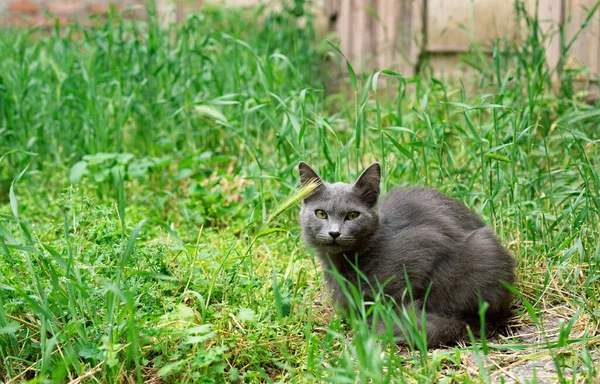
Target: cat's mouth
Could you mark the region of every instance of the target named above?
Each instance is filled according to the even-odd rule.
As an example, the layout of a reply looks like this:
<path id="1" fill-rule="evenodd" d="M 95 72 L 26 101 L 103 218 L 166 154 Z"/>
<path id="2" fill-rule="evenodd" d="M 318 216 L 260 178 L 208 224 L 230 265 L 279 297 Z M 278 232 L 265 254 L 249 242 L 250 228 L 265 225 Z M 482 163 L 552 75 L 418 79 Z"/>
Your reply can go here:
<path id="1" fill-rule="evenodd" d="M 352 243 L 350 239 L 346 238 L 339 238 L 334 239 L 330 237 L 329 238 L 319 237 L 318 238 L 318 242 L 320 246 L 330 248 L 346 248 L 352 245 Z"/>
<path id="2" fill-rule="evenodd" d="M 332 247 L 339 247 L 343 244 L 340 244 L 337 240 L 333 239 L 331 240 L 321 241 L 320 244 L 321 246 Z"/>
<path id="3" fill-rule="evenodd" d="M 337 247 L 335 248 L 343 247 L 348 245 L 345 241 L 341 241 L 338 239 L 333 239 L 325 244 L 331 247 Z"/>

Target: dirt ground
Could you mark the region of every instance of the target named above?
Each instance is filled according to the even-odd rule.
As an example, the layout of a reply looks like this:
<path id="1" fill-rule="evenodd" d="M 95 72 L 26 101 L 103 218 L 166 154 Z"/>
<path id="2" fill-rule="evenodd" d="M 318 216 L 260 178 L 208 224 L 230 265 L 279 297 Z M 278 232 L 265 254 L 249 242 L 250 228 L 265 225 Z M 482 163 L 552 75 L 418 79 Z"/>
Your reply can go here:
<path id="1" fill-rule="evenodd" d="M 504 350 L 492 351 L 485 359 L 484 364 L 490 371 L 493 382 L 518 383 L 553 383 L 560 382 L 560 376 L 567 382 L 600 384 L 600 334 L 597 328 L 591 328 L 589 316 L 582 315 L 575 321 L 569 336 L 569 340 L 595 335 L 591 340 L 576 342 L 563 347 L 556 347 L 551 350 L 543 348 L 544 343 L 553 343 L 558 341 L 562 322 L 564 328 L 576 313 L 573 309 L 563 306 L 544 309 L 541 314 L 542 326 L 524 323 L 522 319 L 515 318 L 503 343 L 512 345 Z M 574 358 L 581 355 L 581 349 L 585 344 L 590 351 L 590 355 L 597 372 L 595 378 L 589 377 L 588 368 L 579 360 Z M 477 376 L 479 365 L 473 353 L 469 353 L 464 355 L 466 368 L 473 376 Z M 497 337 L 489 341 L 493 343 L 499 342 Z M 557 370 L 555 359 L 561 363 Z"/>
<path id="2" fill-rule="evenodd" d="M 574 322 L 565 347 L 543 348 L 548 343 L 556 343 L 559 339 L 561 324 L 564 329 L 576 315 L 576 310 L 563 304 L 544 308 L 540 314 L 541 324 L 533 324 L 528 315 L 513 318 L 506 333 L 502 336 L 489 337 L 488 344 L 496 346 L 506 345 L 506 348 L 490 348 L 488 355 L 483 358 L 483 365 L 490 374 L 492 383 L 538 383 L 543 384 L 560 382 L 559 374 L 564 382 L 600 384 L 600 329 L 591 322 L 589 315 L 582 314 Z M 479 377 L 480 363 L 473 352 L 463 352 L 461 356 L 462 368 L 468 376 L 475 380 Z M 325 295 L 312 306 L 322 317 L 324 328 L 333 314 L 331 303 Z M 592 363 L 596 371 L 596 377 L 590 377 L 587 366 L 580 361 L 581 351 L 585 345 L 589 350 Z M 412 352 L 401 346 L 398 352 L 409 358 Z M 438 352 L 451 352 L 455 348 L 441 348 Z M 557 370 L 555 358 L 560 364 Z M 580 338 L 586 340 L 576 341 Z"/>

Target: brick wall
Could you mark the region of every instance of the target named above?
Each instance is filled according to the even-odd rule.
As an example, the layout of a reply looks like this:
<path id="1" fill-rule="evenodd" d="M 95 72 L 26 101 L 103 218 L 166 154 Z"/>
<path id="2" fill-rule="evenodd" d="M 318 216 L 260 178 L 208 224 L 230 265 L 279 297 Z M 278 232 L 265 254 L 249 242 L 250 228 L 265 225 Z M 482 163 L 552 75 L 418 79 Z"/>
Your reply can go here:
<path id="1" fill-rule="evenodd" d="M 0 25 L 9 26 L 34 26 L 38 25 L 46 27 L 54 25 L 57 19 L 63 24 L 74 22 L 85 24 L 90 21 L 89 15 L 97 14 L 106 15 L 111 7 L 115 7 L 121 10 L 132 9 L 131 14 L 137 17 L 142 13 L 140 9 L 132 8 L 127 8 L 133 5 L 144 3 L 144 0 L 0 0 Z"/>
<path id="2" fill-rule="evenodd" d="M 53 25 L 57 19 L 63 24 L 76 21 L 82 24 L 87 24 L 90 20 L 89 15 L 100 14 L 107 14 L 110 7 L 115 7 L 120 10 L 131 10 L 131 13 L 125 13 L 137 17 L 142 17 L 145 13 L 141 7 L 130 8 L 134 5 L 146 5 L 148 0 L 0 0 L 0 26 L 34 26 L 38 25 L 47 27 Z M 159 14 L 164 22 L 170 22 L 184 20 L 187 14 L 191 12 L 198 12 L 206 0 L 155 0 Z M 212 0 L 212 2 L 226 6 L 239 6 L 256 5 L 261 0 Z"/>
<path id="3" fill-rule="evenodd" d="M 123 10 L 133 10 L 125 14 L 137 17 L 144 17 L 145 13 L 142 7 L 131 8 L 132 5 L 145 5 L 149 0 L 0 0 L 0 26 L 34 26 L 38 25 L 48 27 L 53 25 L 57 19 L 63 24 L 76 21 L 84 25 L 90 21 L 89 16 L 95 14 L 107 14 L 110 6 Z M 255 6 L 264 3 L 273 9 L 277 9 L 281 6 L 277 0 L 154 0 L 160 17 L 164 23 L 182 21 L 191 13 L 197 13 L 206 2 L 227 7 L 238 7 Z M 313 4 L 320 13 L 324 0 L 313 0 Z"/>

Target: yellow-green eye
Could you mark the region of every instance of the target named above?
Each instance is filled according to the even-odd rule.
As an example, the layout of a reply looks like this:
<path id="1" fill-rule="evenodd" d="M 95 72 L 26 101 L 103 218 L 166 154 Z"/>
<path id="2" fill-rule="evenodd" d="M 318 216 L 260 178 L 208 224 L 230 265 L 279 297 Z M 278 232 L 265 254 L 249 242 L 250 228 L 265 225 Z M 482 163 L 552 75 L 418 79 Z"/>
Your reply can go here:
<path id="1" fill-rule="evenodd" d="M 325 211 L 321 210 L 316 210 L 315 213 L 316 217 L 320 219 L 326 219 L 327 217 L 327 215 Z"/>
<path id="2" fill-rule="evenodd" d="M 351 212 L 346 216 L 346 220 L 350 221 L 354 220 L 360 216 L 359 212 Z"/>

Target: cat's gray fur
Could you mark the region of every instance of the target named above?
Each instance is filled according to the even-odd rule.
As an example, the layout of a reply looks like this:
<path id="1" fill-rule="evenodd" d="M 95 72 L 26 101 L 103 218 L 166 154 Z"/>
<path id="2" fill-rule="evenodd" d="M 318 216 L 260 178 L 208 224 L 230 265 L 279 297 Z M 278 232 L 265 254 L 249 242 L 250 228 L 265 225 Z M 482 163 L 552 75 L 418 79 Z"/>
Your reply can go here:
<path id="1" fill-rule="evenodd" d="M 430 346 L 453 343 L 467 339 L 466 325 L 470 325 L 475 333 L 479 328 L 479 301 L 487 301 L 486 324 L 498 324 L 510 315 L 510 293 L 500 282 L 514 283 L 514 261 L 511 255 L 503 248 L 491 229 L 461 203 L 436 191 L 424 188 L 393 189 L 379 200 L 381 167 L 375 162 L 352 184 L 324 182 L 310 166 L 302 161 L 299 165 L 301 185 L 316 179 L 320 184 L 316 191 L 302 202 L 301 221 L 305 242 L 315 250 L 327 270 L 335 270 L 349 282 L 358 287 L 357 273 L 349 261 L 356 262 L 359 269 L 374 287 L 390 280 L 384 287 L 385 294 L 406 305 L 404 269 L 406 268 L 414 299 L 413 306 L 418 311 L 422 310 L 424 297 L 430 284 L 431 288 L 425 304 L 427 341 Z M 348 309 L 349 303 L 340 286 L 339 279 L 326 272 L 326 282 L 335 303 L 343 309 Z M 367 302 L 374 299 L 371 290 L 365 288 L 362 295 Z M 323 210 L 327 215 L 327 219 L 317 218 L 315 210 Z M 359 216 L 353 220 L 346 220 L 348 212 L 358 212 Z M 395 334 L 402 336 L 401 329 L 395 328 Z"/>

